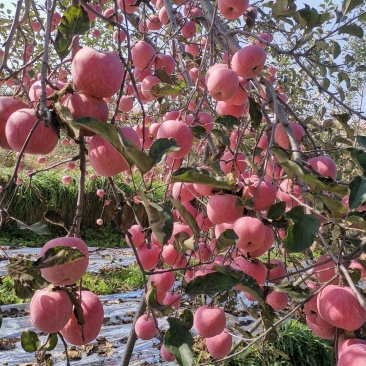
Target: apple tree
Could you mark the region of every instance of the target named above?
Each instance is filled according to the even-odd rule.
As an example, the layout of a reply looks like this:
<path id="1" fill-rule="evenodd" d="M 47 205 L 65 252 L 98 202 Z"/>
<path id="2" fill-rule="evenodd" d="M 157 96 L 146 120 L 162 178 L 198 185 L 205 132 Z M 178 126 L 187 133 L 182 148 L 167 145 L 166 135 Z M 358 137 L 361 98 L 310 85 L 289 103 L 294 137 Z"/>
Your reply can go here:
<path id="1" fill-rule="evenodd" d="M 0 155 L 16 157 L 12 177 L 0 188 L 0 228 L 15 220 L 19 226 L 41 234 L 47 232 L 47 224 L 22 222 L 12 215 L 12 198 L 21 184 L 32 190 L 32 179 L 42 172 L 63 167 L 79 168 L 77 206 L 66 236 L 46 242 L 37 261 L 8 264 L 19 294 L 32 295 L 31 318 L 35 328 L 50 334 L 46 345 L 25 348 L 37 352 L 40 362 L 59 334 L 62 340 L 79 346 L 96 338 L 103 321 L 103 306 L 95 295 L 75 284 L 85 273 L 88 261 L 87 245 L 80 239 L 86 179 L 106 178 L 113 198 L 104 200 L 104 205 L 112 203 L 118 212 L 125 203 L 133 209 L 144 206 L 149 222 L 145 226 L 136 214 L 136 222 L 124 233 L 143 274 L 145 294 L 135 318 L 122 365 L 128 365 L 136 339 L 160 338 L 161 358 L 187 365 L 194 365 L 194 342 L 204 338 L 207 352 L 216 360 L 227 360 L 241 354 L 258 341 L 270 342 L 279 325 L 303 311 L 308 327 L 319 337 L 334 342 L 337 365 L 359 365 L 366 360 L 365 332 L 366 302 L 358 283 L 366 274 L 364 257 L 366 218 L 366 154 L 365 115 L 363 111 L 364 83 L 364 29 L 366 13 L 362 0 L 325 1 L 316 7 L 292 0 L 258 1 L 250 5 L 248 0 L 123 0 L 17 1 L 16 10 L 2 9 L 0 88 Z M 259 318 L 247 332 L 228 324 L 226 310 L 240 305 L 242 297 L 257 303 Z M 24 172 L 28 157 L 34 155 L 43 163 L 45 155 L 67 148 L 68 157 L 44 168 Z M 122 175 L 135 191 L 131 196 L 122 190 L 114 178 Z M 162 200 L 156 203 L 150 194 L 159 187 L 165 188 Z M 43 309 L 40 305 L 45 297 L 60 305 Z M 159 329 L 160 316 L 168 316 L 168 330 Z M 24 336 L 27 345 L 38 336 L 28 330 Z M 181 307 L 181 298 L 191 301 L 192 310 Z M 63 176 L 62 184 L 73 184 L 70 176 Z M 56 212 L 47 221 L 58 224 Z M 95 193 L 103 199 L 104 188 Z M 106 224 L 101 216 L 96 224 Z"/>

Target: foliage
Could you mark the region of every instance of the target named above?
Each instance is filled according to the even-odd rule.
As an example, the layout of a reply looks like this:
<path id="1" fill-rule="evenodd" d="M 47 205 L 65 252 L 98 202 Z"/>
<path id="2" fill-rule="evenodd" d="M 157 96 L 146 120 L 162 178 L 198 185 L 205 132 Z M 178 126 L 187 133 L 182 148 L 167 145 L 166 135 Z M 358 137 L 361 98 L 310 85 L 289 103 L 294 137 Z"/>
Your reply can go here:
<path id="1" fill-rule="evenodd" d="M 261 1 L 235 15 L 225 13 L 225 2 L 204 0 L 142 1 L 127 5 L 126 0 L 102 1 L 60 0 L 48 8 L 35 2 L 18 3 L 13 17 L 8 17 L 12 10 L 0 5 L 1 30 L 0 101 L 8 101 L 3 96 L 16 95 L 36 110 L 37 121 L 18 144 L 13 141 L 24 132 L 18 120 L 15 127 L 8 118 L 4 143 L 19 152 L 1 153 L 0 206 L 0 227 L 4 238 L 28 235 L 36 246 L 43 240 L 33 235 L 80 237 L 99 246 L 124 245 L 124 233 L 132 248 L 139 267 L 107 270 L 96 276 L 89 274 L 83 280 L 96 291 L 106 293 L 145 285 L 149 317 L 173 313 L 173 306 L 161 302 L 168 283 L 179 279 L 178 295 L 190 295 L 196 307 L 208 303 L 216 307 L 229 305 L 233 287 L 258 301 L 263 331 L 257 349 L 244 352 L 240 342 L 254 334 L 244 334 L 237 346 L 245 355 L 262 364 L 318 364 L 330 359 L 329 350 L 301 325 L 291 322 L 279 327 L 286 320 L 281 310 L 310 294 L 310 280 L 321 280 L 319 275 L 304 280 L 302 276 L 320 253 L 329 253 L 334 276 L 339 284 L 351 286 L 356 300 L 366 309 L 366 301 L 359 291 L 349 264 L 362 253 L 365 239 L 366 116 L 362 109 L 365 92 L 365 49 L 363 41 L 366 18 L 365 6 L 361 0 L 343 0 L 341 6 L 331 0 L 325 0 L 314 7 L 291 0 Z M 163 343 L 181 365 L 190 366 L 194 364 L 191 324 L 171 315 Z M 17 293 L 25 297 L 44 284 L 40 268 L 47 256 L 36 262 L 25 260 L 7 265 Z M 39 129 L 61 139 L 47 166 L 37 165 L 27 149 L 38 135 Z M 76 264 L 74 250 L 59 248 L 50 256 L 55 268 Z M 38 361 L 45 362 L 37 335 L 26 330 L 22 336 L 23 348 L 36 353 Z M 74 287 L 65 287 L 81 325 L 85 321 L 82 306 Z M 82 108 L 67 103 L 82 96 L 95 100 L 79 115 Z M 284 255 L 283 267 L 268 260 L 281 251 Z M 149 284 L 145 280 L 158 269 L 168 271 Z M 274 285 L 270 274 L 282 270 L 282 282 Z M 281 296 L 284 308 L 273 303 L 276 294 Z M 292 260 L 306 257 L 311 258 L 305 265 Z M 265 343 L 277 332 L 280 337 L 273 343 Z M 41 148 L 49 142 L 45 137 L 36 147 Z M 255 226 L 242 225 L 243 216 Z M 37 83 L 41 88 L 40 95 L 34 96 Z M 133 349 L 126 349 L 126 357 L 130 357 Z M 159 278 L 170 279 L 159 284 Z"/>

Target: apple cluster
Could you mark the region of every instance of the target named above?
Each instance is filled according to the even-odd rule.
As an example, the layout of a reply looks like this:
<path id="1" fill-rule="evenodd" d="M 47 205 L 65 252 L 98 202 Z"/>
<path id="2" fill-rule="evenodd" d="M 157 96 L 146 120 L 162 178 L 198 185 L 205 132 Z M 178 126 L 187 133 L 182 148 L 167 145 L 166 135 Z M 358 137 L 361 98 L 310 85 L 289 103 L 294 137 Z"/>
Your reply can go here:
<path id="1" fill-rule="evenodd" d="M 76 291 L 70 296 L 71 287 L 65 287 L 72 285 L 79 281 L 86 272 L 89 260 L 89 254 L 88 249 L 84 241 L 75 237 L 61 237 L 49 241 L 41 248 L 40 258 L 51 248 L 59 246 L 76 248 L 86 256 L 75 261 L 47 268 L 41 268 L 41 275 L 53 285 L 37 291 L 32 298 L 30 305 L 30 318 L 33 326 L 43 333 L 60 333 L 66 341 L 74 345 L 83 345 L 91 342 L 98 336 L 104 319 L 104 315 L 103 306 L 97 295 L 87 290 Z M 78 302 L 83 312 L 84 324 L 79 323 L 72 299 Z"/>

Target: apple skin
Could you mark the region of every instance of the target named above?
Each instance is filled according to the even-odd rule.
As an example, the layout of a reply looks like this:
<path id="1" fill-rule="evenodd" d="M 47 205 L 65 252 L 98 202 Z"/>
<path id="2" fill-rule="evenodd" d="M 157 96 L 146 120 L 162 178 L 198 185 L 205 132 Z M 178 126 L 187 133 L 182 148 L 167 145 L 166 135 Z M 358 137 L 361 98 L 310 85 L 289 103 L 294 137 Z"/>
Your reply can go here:
<path id="1" fill-rule="evenodd" d="M 254 278 L 258 285 L 262 286 L 265 282 L 267 276 L 267 272 L 268 272 L 267 268 L 261 261 L 257 259 L 251 260 L 250 261 L 241 256 L 237 256 L 234 260 L 231 265 L 235 270 L 239 269 L 246 274 Z"/>
<path id="2" fill-rule="evenodd" d="M 338 359 L 341 358 L 342 354 L 352 345 L 356 344 L 360 345 L 366 345 L 366 340 L 363 339 L 353 338 L 346 339 L 344 334 L 341 334 L 338 339 Z"/>
<path id="3" fill-rule="evenodd" d="M 360 304 L 357 298 L 353 292 L 349 287 L 342 287 L 335 285 L 328 285 L 318 294 L 317 303 L 319 314 L 324 320 L 335 327 L 350 331 L 354 331 L 362 326 L 366 319 L 366 311 Z"/>
<path id="4" fill-rule="evenodd" d="M 209 76 L 207 80 L 207 87 L 208 91 L 214 100 L 221 101 L 227 100 L 234 96 L 237 91 L 239 87 L 239 79 L 237 75 L 233 70 L 226 68 L 219 68 L 212 71 Z"/>
<path id="5" fill-rule="evenodd" d="M 334 180 L 336 180 L 337 176 L 337 167 L 335 161 L 331 158 L 327 156 L 320 156 L 309 159 L 308 162 L 316 171 L 325 177 L 329 177 L 333 179 Z"/>
<path id="6" fill-rule="evenodd" d="M 155 51 L 153 47 L 148 43 L 144 41 L 139 41 L 135 43 L 135 44 L 131 49 L 131 55 L 133 63 L 133 65 L 141 70 L 143 70 L 152 66 L 154 62 L 155 58 Z"/>
<path id="7" fill-rule="evenodd" d="M 220 159 L 220 167 L 224 174 L 226 175 L 231 172 L 232 173 L 234 177 L 238 178 L 245 170 L 247 166 L 246 159 L 246 157 L 244 153 L 240 152 L 237 153 L 234 160 L 234 155 L 229 151 L 228 151 L 224 153 Z"/>
<path id="8" fill-rule="evenodd" d="M 99 98 L 107 98 L 112 96 L 120 89 L 123 79 L 124 72 L 124 67 L 117 54 L 113 52 L 100 52 L 90 47 L 86 47 L 79 50 L 76 54 L 72 62 L 71 69 L 72 78 L 75 85 L 83 92 Z"/>
<path id="9" fill-rule="evenodd" d="M 11 150 L 11 148 L 7 141 L 5 134 L 5 128 L 7 121 L 11 114 L 20 109 L 29 108 L 27 104 L 20 100 L 12 97 L 4 96 L 0 96 L 0 147 L 6 150 Z"/>
<path id="10" fill-rule="evenodd" d="M 48 281 L 53 284 L 57 286 L 64 286 L 73 284 L 80 280 L 85 273 L 87 269 L 89 261 L 89 252 L 87 246 L 84 241 L 78 238 L 74 237 L 60 237 L 49 241 L 43 246 L 40 252 L 40 256 L 43 256 L 46 251 L 51 248 L 57 246 L 61 246 L 74 247 L 82 252 L 86 256 L 79 260 L 54 267 L 46 268 L 41 269 L 42 276 Z"/>
<path id="11" fill-rule="evenodd" d="M 35 109 L 24 108 L 16 111 L 9 116 L 5 128 L 5 135 L 8 143 L 12 149 L 17 152 L 20 152 L 29 133 L 33 127 L 37 120 Z M 53 127 L 51 126 L 46 127 L 41 120 L 28 143 L 24 151 L 26 154 L 44 155 L 49 154 L 56 146 L 58 141 L 58 137 Z"/>
<path id="12" fill-rule="evenodd" d="M 225 115 L 230 115 L 238 118 L 242 117 L 247 109 L 247 103 L 244 103 L 240 105 L 232 104 L 230 104 L 225 101 L 218 101 L 216 105 L 216 111 L 220 116 Z"/>
<path id="13" fill-rule="evenodd" d="M 249 5 L 249 0 L 218 0 L 217 2 L 218 8 L 223 16 L 225 18 L 229 20 L 236 19 L 240 17 L 247 9 Z"/>
<path id="14" fill-rule="evenodd" d="M 160 351 L 160 355 L 163 360 L 166 361 L 170 362 L 175 360 L 175 356 L 164 347 L 164 345 L 162 345 Z"/>
<path id="15" fill-rule="evenodd" d="M 280 146 L 285 149 L 289 149 L 290 147 L 290 143 L 286 132 L 282 124 L 278 123 L 276 127 L 275 132 L 274 139 L 276 143 Z M 302 139 L 305 135 L 306 134 L 304 128 L 300 125 L 297 124 L 293 122 L 289 122 L 289 125 L 291 129 L 298 144 L 300 144 Z"/>
<path id="16" fill-rule="evenodd" d="M 51 334 L 59 332 L 68 322 L 72 314 L 73 306 L 69 297 L 65 291 L 49 291 L 46 289 L 35 291 L 30 304 L 30 318 L 33 326 L 42 332 Z"/>
<path id="17" fill-rule="evenodd" d="M 319 282 L 326 282 L 330 280 L 335 274 L 335 266 L 333 261 L 331 260 L 329 261 L 326 260 L 330 259 L 330 255 L 324 254 L 319 257 L 316 262 L 317 266 L 314 269 L 314 273 Z M 338 277 L 331 282 L 331 284 L 337 284 L 339 281 Z M 327 261 L 326 263 L 323 262 Z"/>
<path id="18" fill-rule="evenodd" d="M 265 302 L 272 307 L 275 311 L 279 311 L 284 309 L 287 305 L 289 301 L 289 298 L 287 294 L 279 291 L 273 290 L 266 297 Z"/>
<path id="19" fill-rule="evenodd" d="M 235 232 L 239 238 L 237 242 L 237 247 L 242 251 L 247 252 L 254 251 L 258 249 L 263 245 L 265 238 L 265 234 L 264 225 L 260 219 L 247 216 L 244 216 L 237 219 L 233 224 L 233 228 Z"/>
<path id="20" fill-rule="evenodd" d="M 135 330 L 137 337 L 138 337 L 143 340 L 149 340 L 153 338 L 157 333 L 157 329 L 154 318 L 153 317 L 146 314 L 144 314 L 138 318 L 135 324 Z"/>
<path id="21" fill-rule="evenodd" d="M 203 305 L 197 309 L 194 315 L 194 327 L 197 333 L 203 338 L 208 338 L 213 337 L 222 333 L 225 327 L 226 323 L 226 319 L 225 312 L 220 308 L 216 306 L 211 307 L 207 305 Z"/>
<path id="22" fill-rule="evenodd" d="M 253 45 L 249 45 L 235 52 L 232 58 L 232 68 L 237 74 L 239 76 L 246 78 L 252 78 L 259 75 L 262 70 L 266 60 L 266 53 L 261 46 Z"/>
<path id="23" fill-rule="evenodd" d="M 306 316 L 306 320 L 308 327 L 312 330 L 314 334 L 320 338 L 329 340 L 333 340 L 335 338 L 336 334 L 336 328 L 331 326 L 332 327 L 326 327 L 320 326 L 314 323 Z"/>
<path id="24" fill-rule="evenodd" d="M 270 261 L 271 267 L 268 271 L 267 277 L 267 281 L 274 283 L 281 281 L 281 279 L 287 275 L 286 267 L 284 262 L 278 259 L 271 259 Z"/>
<path id="25" fill-rule="evenodd" d="M 107 122 L 109 117 L 109 112 L 108 105 L 104 99 L 94 97 L 94 96 L 80 92 L 78 92 L 67 97 L 62 103 L 65 106 L 69 108 L 72 115 L 75 120 L 79 118 L 86 117 L 91 117 L 96 119 L 101 122 Z M 83 135 L 86 136 L 93 136 L 95 133 L 91 131 L 86 128 L 82 127 Z"/>
<path id="26" fill-rule="evenodd" d="M 102 326 L 104 318 L 104 313 L 103 306 L 97 295 L 89 291 L 81 291 L 81 304 L 85 321 L 85 324 L 81 327 L 78 323 L 75 315 L 73 311 L 69 321 L 66 325 L 60 332 L 67 342 L 77 346 L 84 345 L 94 340 L 98 335 Z M 82 333 L 85 336 L 83 341 Z M 76 293 L 80 295 L 80 292 Z"/>
<path id="27" fill-rule="evenodd" d="M 347 348 L 341 355 L 338 360 L 337 366 L 364 366 L 366 361 L 366 345 L 364 344 L 354 344 L 347 347 Z"/>
<path id="28" fill-rule="evenodd" d="M 155 286 L 159 291 L 163 291 L 167 292 L 168 291 L 173 287 L 175 280 L 175 276 L 174 272 L 168 272 L 158 273 L 165 270 L 163 269 L 158 269 L 156 270 L 155 270 L 153 275 L 150 276 L 149 281 L 149 282 L 153 281 Z"/>
<path id="29" fill-rule="evenodd" d="M 232 346 L 232 335 L 224 331 L 216 336 L 208 338 L 205 339 L 207 349 L 211 356 L 215 358 L 222 358 L 226 356 L 230 353 Z"/>
<path id="30" fill-rule="evenodd" d="M 131 5 L 134 4 L 129 1 L 131 0 L 117 0 L 117 4 L 119 8 L 122 12 L 126 11 L 127 14 L 132 14 L 138 10 L 138 6 Z"/>
<path id="31" fill-rule="evenodd" d="M 158 262 L 160 253 L 160 250 L 158 246 L 154 244 L 150 243 L 151 244 L 144 244 L 141 246 L 137 248 L 137 253 L 139 257 L 141 264 L 144 269 L 145 270 L 149 270 L 156 266 Z"/>
<path id="32" fill-rule="evenodd" d="M 274 203 L 276 198 L 277 190 L 277 186 L 270 181 L 266 180 L 259 181 L 257 178 L 253 177 L 247 179 L 247 183 L 253 183 L 250 185 L 245 185 L 243 188 L 242 195 L 253 200 L 254 206 L 255 211 L 261 211 L 268 210 Z"/>
<path id="33" fill-rule="evenodd" d="M 214 224 L 232 223 L 243 215 L 243 207 L 236 205 L 237 196 L 229 194 L 218 194 L 216 195 L 211 195 L 208 200 L 207 207 L 207 215 L 210 221 Z"/>
<path id="34" fill-rule="evenodd" d="M 108 142 L 98 135 L 94 135 L 91 139 L 89 146 L 89 160 L 91 165 L 97 174 L 103 176 L 108 177 L 116 175 L 122 172 L 130 169 L 129 165 L 120 153 Z M 128 139 L 139 148 L 141 148 L 140 140 L 135 130 L 128 126 L 122 126 L 121 130 L 125 137 Z"/>
<path id="35" fill-rule="evenodd" d="M 194 136 L 191 130 L 188 126 L 177 120 L 167 120 L 161 124 L 159 129 L 157 133 L 157 139 L 164 138 L 174 138 L 179 146 L 180 146 L 180 150 L 173 152 L 168 152 L 167 155 L 173 158 L 178 159 L 185 157 L 191 150 L 193 145 L 194 140 Z"/>

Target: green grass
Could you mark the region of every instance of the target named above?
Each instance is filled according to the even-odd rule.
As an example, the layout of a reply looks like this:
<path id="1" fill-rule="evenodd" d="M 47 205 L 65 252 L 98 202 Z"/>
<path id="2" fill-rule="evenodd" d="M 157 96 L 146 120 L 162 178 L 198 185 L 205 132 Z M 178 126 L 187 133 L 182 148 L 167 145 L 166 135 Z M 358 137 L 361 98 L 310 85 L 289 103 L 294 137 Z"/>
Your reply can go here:
<path id="1" fill-rule="evenodd" d="M 268 343 L 263 347 L 252 347 L 242 355 L 232 360 L 228 361 L 225 365 L 232 366 L 261 366 L 265 365 L 278 366 L 332 366 L 332 355 L 333 349 L 328 342 L 317 337 L 306 325 L 294 320 L 292 320 L 283 324 L 278 331 L 278 336 L 276 341 L 270 344 Z"/>
<path id="2" fill-rule="evenodd" d="M 0 305 L 17 304 L 18 304 L 31 301 L 29 300 L 31 299 L 22 299 L 16 296 L 14 289 L 14 284 L 13 280 L 9 277 L 7 275 L 1 282 L 1 278 L 0 281 Z"/>
<path id="3" fill-rule="evenodd" d="M 126 267 L 110 269 L 102 269 L 97 273 L 92 273 L 88 272 L 83 278 L 82 285 L 98 295 L 105 295 L 135 290 L 143 287 L 143 277 L 138 265 L 132 265 Z"/>
<path id="4" fill-rule="evenodd" d="M 92 273 L 88 272 L 83 276 L 82 286 L 87 288 L 91 291 L 98 295 L 105 295 L 135 290 L 143 287 L 143 277 L 137 265 L 133 265 L 125 267 L 112 269 L 103 269 L 98 273 Z M 14 289 L 14 284 L 12 279 L 7 275 L 0 284 L 0 305 L 17 304 L 31 301 L 29 299 L 22 299 L 16 296 Z"/>

